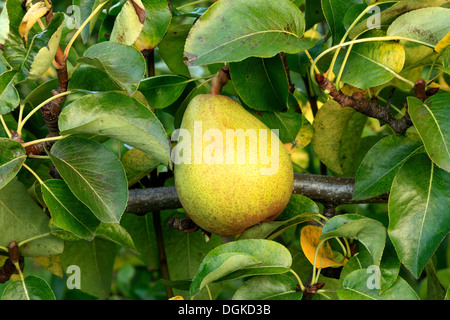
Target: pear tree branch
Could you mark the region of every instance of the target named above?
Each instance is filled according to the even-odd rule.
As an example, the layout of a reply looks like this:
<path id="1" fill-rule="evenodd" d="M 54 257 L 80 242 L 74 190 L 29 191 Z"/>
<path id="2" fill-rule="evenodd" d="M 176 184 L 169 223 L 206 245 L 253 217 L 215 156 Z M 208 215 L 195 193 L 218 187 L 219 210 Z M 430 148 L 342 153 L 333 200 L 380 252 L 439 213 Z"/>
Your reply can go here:
<path id="1" fill-rule="evenodd" d="M 390 113 L 389 108 L 379 105 L 376 98 L 369 100 L 367 100 L 362 92 L 356 92 L 351 96 L 344 94 L 341 90 L 337 90 L 334 83 L 321 74 L 316 74 L 315 78 L 320 88 L 329 93 L 330 96 L 343 107 L 350 107 L 359 112 L 370 117 L 386 122 L 397 134 L 404 134 L 408 128 L 412 126 L 413 124 L 408 112 L 401 118 L 397 119 Z M 426 91 L 426 84 L 423 79 L 419 79 L 414 86 L 414 93 L 416 97 L 423 101 L 430 96 L 436 93 L 437 89 L 431 89 Z M 405 105 L 407 107 L 406 102 Z"/>
<path id="2" fill-rule="evenodd" d="M 293 194 L 301 194 L 315 201 L 328 206 L 336 206 L 342 204 L 375 203 L 386 203 L 388 200 L 388 193 L 371 199 L 356 201 L 352 199 L 354 189 L 355 179 L 350 177 L 339 177 L 304 174 L 300 174 L 296 173 L 294 176 L 294 183 Z M 142 215 L 155 211 L 182 208 L 176 190 L 174 186 L 161 187 L 138 189 L 129 189 L 129 200 L 127 205 L 126 212 Z"/>

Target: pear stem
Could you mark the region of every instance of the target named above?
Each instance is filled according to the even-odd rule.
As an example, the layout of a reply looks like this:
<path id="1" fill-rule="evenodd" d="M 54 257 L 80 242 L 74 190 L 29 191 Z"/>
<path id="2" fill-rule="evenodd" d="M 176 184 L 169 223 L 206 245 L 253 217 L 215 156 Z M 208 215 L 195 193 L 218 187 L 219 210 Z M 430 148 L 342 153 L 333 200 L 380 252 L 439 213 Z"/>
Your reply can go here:
<path id="1" fill-rule="evenodd" d="M 222 88 L 227 84 L 230 79 L 229 67 L 230 66 L 226 65 L 220 69 L 216 75 L 212 79 L 211 85 L 210 94 L 220 95 L 222 91 Z"/>

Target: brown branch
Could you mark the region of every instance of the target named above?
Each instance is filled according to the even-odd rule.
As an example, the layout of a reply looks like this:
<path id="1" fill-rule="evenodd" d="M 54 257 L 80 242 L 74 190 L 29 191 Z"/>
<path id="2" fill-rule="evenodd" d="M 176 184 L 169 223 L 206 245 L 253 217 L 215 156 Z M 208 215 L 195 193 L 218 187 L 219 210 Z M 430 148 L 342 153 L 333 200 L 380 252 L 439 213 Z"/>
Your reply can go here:
<path id="1" fill-rule="evenodd" d="M 15 264 L 19 263 L 19 267 L 23 272 L 24 266 L 24 257 L 20 255 L 17 241 L 12 241 L 8 249 L 9 258 L 4 262 L 3 266 L 0 267 L 0 284 L 4 283 L 10 279 L 13 274 L 19 274 Z"/>
<path id="2" fill-rule="evenodd" d="M 185 232 L 193 232 L 199 229 L 199 228 L 192 220 L 188 218 L 184 218 L 180 219 L 170 218 L 168 222 L 168 226 L 175 229 Z"/>
<path id="3" fill-rule="evenodd" d="M 47 137 L 54 137 L 59 136 L 60 132 L 58 126 L 58 122 L 61 111 L 61 107 L 65 100 L 64 96 L 52 100 L 41 108 L 41 113 L 49 132 Z M 55 57 L 55 61 L 57 65 L 58 87 L 56 90 L 52 90 L 52 94 L 56 95 L 67 91 L 68 83 L 69 79 L 67 69 L 67 58 L 60 47 L 58 47 Z M 56 141 L 46 141 L 26 147 L 26 154 L 42 155 L 46 153 L 45 149 L 49 150 Z"/>
<path id="4" fill-rule="evenodd" d="M 316 80 L 320 88 L 325 91 L 328 91 L 331 97 L 343 107 L 350 107 L 363 114 L 368 116 L 385 122 L 391 126 L 391 127 L 396 133 L 401 134 L 405 133 L 408 128 L 412 126 L 412 122 L 408 113 L 400 119 L 396 119 L 390 112 L 389 109 L 378 104 L 376 98 L 370 100 L 366 100 L 362 92 L 354 92 L 352 96 L 349 96 L 337 90 L 334 84 L 321 74 L 316 74 Z M 421 81 L 419 80 L 414 88 L 421 86 Z M 416 89 L 420 92 L 421 92 L 421 89 Z"/>
<path id="5" fill-rule="evenodd" d="M 332 206 L 343 204 L 374 203 L 386 203 L 389 195 L 385 194 L 371 199 L 356 201 L 352 199 L 354 189 L 355 179 L 350 177 L 339 177 L 318 175 L 302 174 L 296 173 L 294 176 L 294 183 L 293 194 L 301 194 L 317 202 Z M 169 186 L 167 187 L 161 187 L 129 190 L 129 198 L 126 211 L 132 213 L 139 215 L 144 215 L 151 211 L 174 209 L 182 208 L 181 203 L 179 200 L 175 186 Z"/>
<path id="6" fill-rule="evenodd" d="M 289 90 L 290 93 L 294 93 L 295 89 L 295 85 L 292 83 L 290 75 L 290 70 L 289 65 L 288 65 L 286 56 L 284 52 L 280 52 L 279 54 L 285 71 L 287 77 Z"/>

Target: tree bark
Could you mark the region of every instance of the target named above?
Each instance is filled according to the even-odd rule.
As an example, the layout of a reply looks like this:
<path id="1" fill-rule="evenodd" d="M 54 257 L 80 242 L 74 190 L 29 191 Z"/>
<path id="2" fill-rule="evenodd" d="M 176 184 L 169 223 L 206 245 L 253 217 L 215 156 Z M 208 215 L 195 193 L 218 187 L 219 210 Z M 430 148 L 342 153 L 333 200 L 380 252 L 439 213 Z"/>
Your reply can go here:
<path id="1" fill-rule="evenodd" d="M 354 189 L 355 179 L 350 177 L 337 177 L 316 175 L 304 174 L 294 174 L 294 183 L 293 194 L 301 194 L 319 203 L 336 206 L 342 204 L 371 203 L 386 203 L 389 195 L 385 194 L 375 198 L 359 201 L 352 200 L 353 193 Z M 162 187 L 140 189 L 133 189 L 129 190 L 129 197 L 126 212 L 134 213 L 138 215 L 144 215 L 148 212 L 155 211 L 182 208 L 181 204 L 174 186 Z"/>

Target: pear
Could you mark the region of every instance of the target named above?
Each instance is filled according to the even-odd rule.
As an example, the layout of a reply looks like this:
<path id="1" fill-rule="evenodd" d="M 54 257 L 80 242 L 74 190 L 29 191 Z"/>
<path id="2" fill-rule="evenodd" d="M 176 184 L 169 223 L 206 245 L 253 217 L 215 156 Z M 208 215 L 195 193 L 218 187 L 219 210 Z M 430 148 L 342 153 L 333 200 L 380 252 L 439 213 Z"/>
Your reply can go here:
<path id="1" fill-rule="evenodd" d="M 178 141 L 173 150 L 175 185 L 180 201 L 188 216 L 200 227 L 208 232 L 223 236 L 238 235 L 248 228 L 259 223 L 276 219 L 284 209 L 289 201 L 293 190 L 293 169 L 291 160 L 283 144 L 270 129 L 231 98 L 220 94 L 201 94 L 193 97 L 186 110 L 177 136 Z"/>

